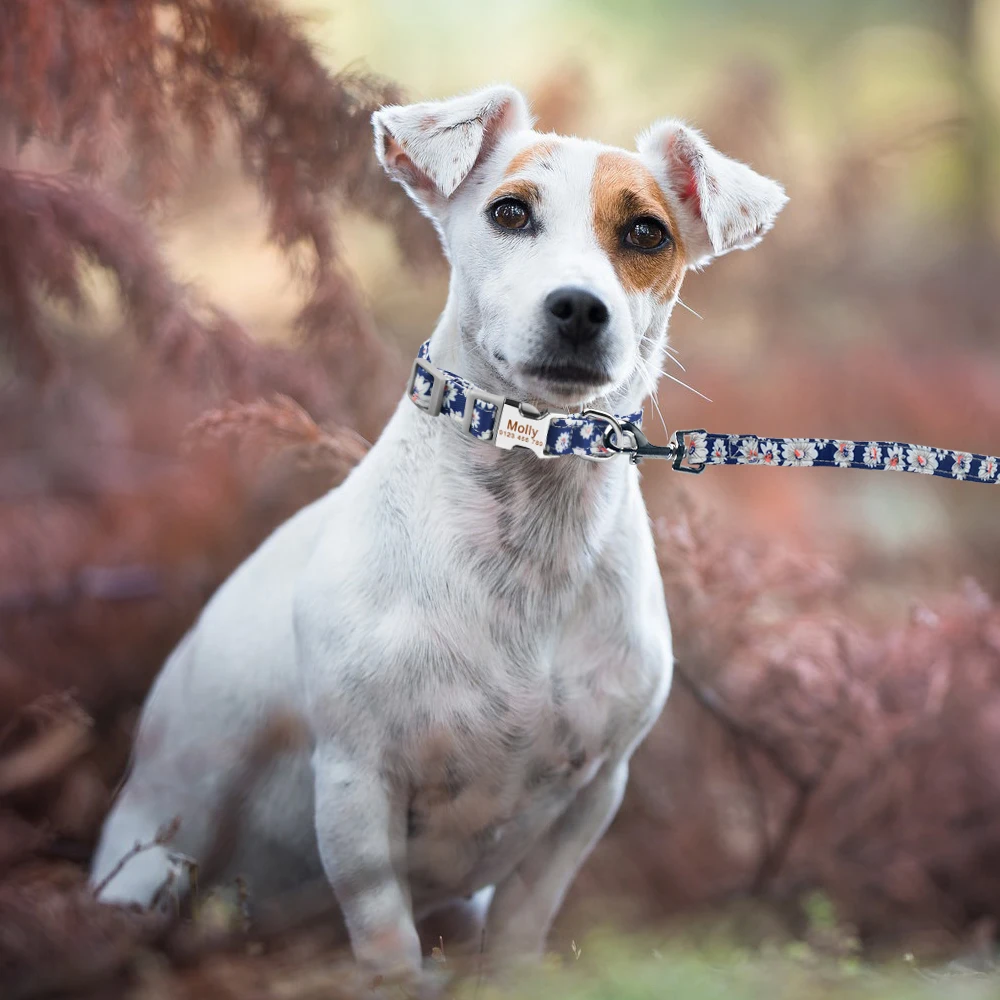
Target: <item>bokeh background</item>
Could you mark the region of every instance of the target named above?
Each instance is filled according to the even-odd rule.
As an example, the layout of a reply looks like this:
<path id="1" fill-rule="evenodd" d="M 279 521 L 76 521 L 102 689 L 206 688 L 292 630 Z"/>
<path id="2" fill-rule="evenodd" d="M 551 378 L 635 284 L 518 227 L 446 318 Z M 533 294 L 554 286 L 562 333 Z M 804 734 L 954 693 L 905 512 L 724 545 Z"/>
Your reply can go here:
<path id="1" fill-rule="evenodd" d="M 991 453 L 998 449 L 997 228 L 1000 223 L 1000 147 L 996 131 L 1000 91 L 1000 8 L 992 1 L 764 3 L 542 0 L 506 3 L 501 12 L 486 3 L 344 3 L 297 0 L 290 5 L 311 20 L 307 30 L 335 66 L 363 66 L 399 82 L 414 96 L 442 96 L 503 79 L 530 94 L 542 125 L 630 147 L 636 133 L 660 116 L 680 116 L 701 127 L 717 146 L 782 180 L 792 198 L 776 229 L 754 253 L 735 255 L 687 281 L 681 298 L 700 318 L 678 308 L 671 338 L 689 375 L 671 370 L 713 400 L 712 405 L 665 381 L 660 406 L 670 428 L 704 426 L 766 434 L 898 439 Z M 699 482 L 699 493 L 738 503 L 748 528 L 785 537 L 937 587 L 969 571 L 995 588 L 998 582 L 996 497 L 958 485 L 920 488 L 885 477 L 726 475 Z M 233 227 L 258 246 L 253 202 L 247 193 L 218 203 L 218 214 L 186 214 L 171 235 L 171 255 L 180 271 L 212 289 L 214 298 L 264 336 L 282 337 L 295 304 L 284 272 L 269 260 L 232 253 Z M 444 295 L 447 274 L 414 272 L 390 235 L 364 218 L 346 218 L 339 233 L 380 334 L 408 356 L 433 326 Z M 247 268 L 260 276 L 248 290 Z"/>
<path id="2" fill-rule="evenodd" d="M 170 933 L 95 906 L 79 883 L 102 818 L 125 766 L 138 706 L 162 659 L 222 579 L 281 519 L 340 480 L 377 434 L 400 393 L 408 359 L 435 324 L 448 277 L 429 227 L 377 173 L 366 117 L 381 101 L 438 97 L 504 79 L 525 90 L 543 127 L 624 144 L 658 116 L 683 116 L 726 152 L 783 181 L 792 200 L 762 244 L 687 277 L 670 335 L 684 369 L 668 369 L 713 401 L 664 380 L 647 424 L 656 440 L 675 427 L 909 441 L 997 454 L 1000 441 L 1000 0 L 740 0 L 510 0 L 502 5 L 458 0 L 86 2 L 10 0 L 0 14 L 0 970 L 17 996 L 98 981 L 111 995 L 308 995 L 335 949 L 316 922 L 280 940 L 222 906 Z M 691 480 L 647 463 L 643 478 L 677 636 L 677 682 L 665 715 L 637 756 L 623 812 L 577 881 L 552 944 L 575 962 L 581 940 L 601 926 L 672 941 L 724 937 L 738 949 L 854 969 L 862 961 L 994 963 L 1000 904 L 1000 488 L 913 477 L 817 470 L 713 469 Z M 785 977 L 804 996 L 798 972 L 783 965 L 759 978 Z"/>

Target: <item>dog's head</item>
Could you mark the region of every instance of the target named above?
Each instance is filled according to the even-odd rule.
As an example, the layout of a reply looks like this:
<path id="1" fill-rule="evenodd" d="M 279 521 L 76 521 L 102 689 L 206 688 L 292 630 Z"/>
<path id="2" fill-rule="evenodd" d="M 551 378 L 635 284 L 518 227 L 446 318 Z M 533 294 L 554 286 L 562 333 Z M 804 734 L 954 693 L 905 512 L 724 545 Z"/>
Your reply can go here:
<path id="1" fill-rule="evenodd" d="M 465 375 L 507 394 L 549 405 L 572 405 L 633 397 L 636 385 L 651 389 L 662 361 L 667 322 L 686 270 L 727 251 L 755 246 L 787 200 L 780 185 L 714 150 L 698 132 L 675 120 L 662 120 L 640 135 L 635 153 L 576 138 L 534 132 L 523 95 L 511 87 L 499 86 L 449 100 L 383 108 L 373 115 L 376 153 L 391 177 L 400 182 L 437 227 L 453 271 L 450 301 L 459 330 Z"/>

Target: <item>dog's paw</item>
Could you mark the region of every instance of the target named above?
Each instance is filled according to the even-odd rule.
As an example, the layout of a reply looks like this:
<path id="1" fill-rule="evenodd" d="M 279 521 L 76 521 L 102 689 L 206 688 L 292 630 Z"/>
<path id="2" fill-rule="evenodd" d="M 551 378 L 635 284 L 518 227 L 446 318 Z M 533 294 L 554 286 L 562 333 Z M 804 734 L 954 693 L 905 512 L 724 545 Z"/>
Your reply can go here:
<path id="1" fill-rule="evenodd" d="M 370 970 L 358 969 L 358 981 L 354 984 L 359 995 L 368 995 L 374 1000 L 439 1000 L 452 978 L 451 973 L 430 960 L 427 965 L 417 971 L 381 972 L 373 974 Z"/>

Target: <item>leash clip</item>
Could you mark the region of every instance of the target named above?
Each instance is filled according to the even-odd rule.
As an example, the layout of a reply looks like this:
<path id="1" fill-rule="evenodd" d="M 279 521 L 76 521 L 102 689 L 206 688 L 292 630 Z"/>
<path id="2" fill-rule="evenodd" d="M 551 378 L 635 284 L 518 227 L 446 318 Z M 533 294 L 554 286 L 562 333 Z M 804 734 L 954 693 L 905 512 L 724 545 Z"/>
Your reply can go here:
<path id="1" fill-rule="evenodd" d="M 632 450 L 628 443 L 626 426 L 634 426 L 628 421 L 623 421 L 611 413 L 601 410 L 587 407 L 577 414 L 572 414 L 572 416 L 595 419 L 605 422 L 607 426 L 602 437 L 602 443 L 609 453 L 604 454 L 590 454 L 582 457 L 590 461 L 604 461 Z M 609 438 L 613 434 L 621 444 L 615 447 L 609 443 Z"/>
<path id="2" fill-rule="evenodd" d="M 704 461 L 687 465 L 683 463 L 690 457 L 686 438 L 690 435 L 699 435 L 703 441 L 707 436 L 705 429 L 695 429 L 691 430 L 676 431 L 672 434 L 668 445 L 673 451 L 672 469 L 687 474 L 699 475 L 704 471 L 708 463 Z"/>
<path id="3" fill-rule="evenodd" d="M 651 444 L 646 436 L 638 426 L 630 421 L 616 421 L 606 429 L 603 442 L 606 448 L 612 452 L 628 454 L 632 464 L 638 464 L 645 458 L 657 458 L 669 460 L 673 469 L 683 473 L 696 475 L 704 472 L 707 462 L 684 464 L 690 457 L 686 442 L 688 435 L 697 434 L 705 436 L 705 432 L 697 430 L 678 431 L 672 434 L 667 445 L 663 446 Z M 612 431 L 617 433 L 617 441 L 611 441 Z"/>
<path id="4" fill-rule="evenodd" d="M 603 435 L 602 444 L 612 455 L 619 454 L 624 454 L 628 455 L 630 462 L 637 465 L 643 457 L 639 450 L 649 444 L 648 440 L 636 424 L 628 420 L 620 420 L 613 415 L 603 411 L 593 410 L 586 410 L 586 415 L 597 416 L 606 421 L 608 425 Z M 606 458 L 611 456 L 600 456 Z"/>

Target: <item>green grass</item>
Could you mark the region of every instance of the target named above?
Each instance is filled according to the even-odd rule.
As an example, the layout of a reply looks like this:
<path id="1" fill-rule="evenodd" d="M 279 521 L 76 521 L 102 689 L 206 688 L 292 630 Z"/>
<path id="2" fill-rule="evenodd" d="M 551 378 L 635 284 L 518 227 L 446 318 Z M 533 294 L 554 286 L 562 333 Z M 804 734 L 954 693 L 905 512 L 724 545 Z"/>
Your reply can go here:
<path id="1" fill-rule="evenodd" d="M 803 944 L 753 953 L 733 947 L 698 949 L 687 946 L 657 947 L 653 941 L 606 934 L 589 937 L 566 961 L 550 961 L 501 987 L 468 979 L 456 991 L 460 1000 L 552 1000 L 559 997 L 575 1000 L 743 1000 L 911 1000 L 942 998 L 949 1000 L 978 1000 L 1000 996 L 1000 975 L 953 968 L 933 971 L 919 968 L 903 959 L 895 966 L 872 967 L 854 958 L 824 959 Z"/>

